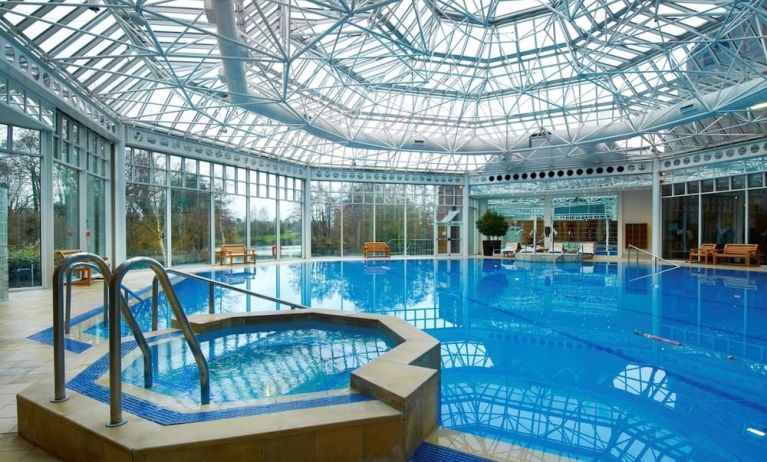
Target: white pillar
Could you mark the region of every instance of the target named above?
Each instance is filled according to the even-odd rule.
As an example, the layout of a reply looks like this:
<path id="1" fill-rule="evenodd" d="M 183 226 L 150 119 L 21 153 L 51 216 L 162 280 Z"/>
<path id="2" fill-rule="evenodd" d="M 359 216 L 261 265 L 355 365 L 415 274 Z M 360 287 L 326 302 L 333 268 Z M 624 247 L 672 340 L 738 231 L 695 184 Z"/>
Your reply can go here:
<path id="1" fill-rule="evenodd" d="M 617 220 L 618 225 L 617 230 L 618 235 L 617 238 L 617 256 L 621 259 L 623 256 L 625 245 L 625 225 L 623 219 L 623 204 L 624 196 L 623 191 L 618 192 L 616 208 Z"/>
<path id="2" fill-rule="evenodd" d="M 469 240 L 471 238 L 469 230 L 473 229 L 474 223 L 470 223 L 469 191 L 469 180 L 468 175 L 464 175 L 462 201 L 462 208 L 461 212 L 462 220 L 462 229 L 461 231 L 462 237 L 460 245 L 460 250 L 461 256 L 468 256 Z"/>
<path id="3" fill-rule="evenodd" d="M 54 267 L 54 224 L 53 199 L 54 137 L 52 131 L 41 131 L 41 152 L 42 156 L 41 167 L 41 227 L 40 231 L 41 247 L 41 267 L 42 287 L 47 288 L 51 286 Z"/>
<path id="4" fill-rule="evenodd" d="M 552 198 L 547 196 L 548 197 L 544 197 L 543 223 L 544 225 L 544 237 L 543 246 L 547 249 L 553 249 L 553 223 L 552 202 Z M 550 231 L 548 236 L 546 236 L 545 231 L 546 227 L 548 227 Z"/>
<path id="5" fill-rule="evenodd" d="M 653 166 L 652 171 L 653 175 L 652 180 L 652 216 L 651 251 L 654 255 L 659 256 L 661 255 L 661 224 L 662 220 L 661 213 L 661 195 L 660 172 L 660 160 L 656 157 L 653 161 Z"/>
<path id="6" fill-rule="evenodd" d="M 311 258 L 311 228 L 312 212 L 311 189 L 311 169 L 307 167 L 303 191 L 303 218 L 302 222 L 303 224 L 302 228 L 303 258 Z"/>
<path id="7" fill-rule="evenodd" d="M 113 268 L 125 261 L 126 257 L 126 212 L 127 208 L 126 199 L 126 171 L 125 152 L 126 128 L 122 125 L 117 125 L 118 140 L 114 144 L 111 161 L 110 204 L 112 210 L 110 223 L 111 225 L 111 252 Z"/>

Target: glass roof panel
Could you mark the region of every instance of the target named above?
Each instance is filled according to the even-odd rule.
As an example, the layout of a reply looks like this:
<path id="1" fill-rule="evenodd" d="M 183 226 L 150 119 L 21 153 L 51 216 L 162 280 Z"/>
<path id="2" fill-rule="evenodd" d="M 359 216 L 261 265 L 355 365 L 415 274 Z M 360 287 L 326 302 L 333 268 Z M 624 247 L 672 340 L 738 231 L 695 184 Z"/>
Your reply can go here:
<path id="1" fill-rule="evenodd" d="M 131 2 L 97 2 L 89 9 L 79 0 L 1 3 L 0 25 L 129 122 L 171 132 L 182 133 L 302 162 L 387 168 L 471 170 L 504 153 L 521 163 L 550 162 L 555 152 L 633 156 L 672 151 L 695 143 L 663 141 L 680 135 L 687 141 L 692 136 L 684 130 L 648 136 L 627 120 L 767 75 L 763 51 L 766 31 L 755 11 L 765 12 L 764 2 L 650 1 L 635 2 L 596 0 L 584 2 L 445 0 L 410 2 L 319 0 L 212 0 L 213 10 L 206 13 L 204 0 L 147 0 L 138 12 Z M 588 142 L 576 134 L 598 127 L 631 127 L 609 142 Z M 547 143 L 561 142 L 566 148 L 546 151 L 532 148 L 528 135 L 539 132 L 553 133 Z M 235 30 L 227 32 L 215 17 L 234 11 Z M 716 131 L 715 124 L 702 124 L 696 132 Z M 740 117 L 737 127 L 758 123 Z M 736 135 L 751 136 L 755 130 L 743 128 Z"/>

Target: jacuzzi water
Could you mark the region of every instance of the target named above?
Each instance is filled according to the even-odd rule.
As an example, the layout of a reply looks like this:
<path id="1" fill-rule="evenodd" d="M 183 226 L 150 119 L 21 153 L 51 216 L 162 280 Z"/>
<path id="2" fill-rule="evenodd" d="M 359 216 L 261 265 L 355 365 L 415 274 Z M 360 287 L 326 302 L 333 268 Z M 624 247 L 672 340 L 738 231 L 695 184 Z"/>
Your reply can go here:
<path id="1" fill-rule="evenodd" d="M 317 322 L 285 322 L 231 327 L 212 331 L 197 336 L 208 363 L 210 380 L 210 403 L 245 402 L 251 400 L 345 388 L 349 387 L 350 373 L 391 349 L 397 343 L 382 331 L 371 327 Z M 177 336 L 171 340 L 151 346 L 155 369 L 152 391 L 191 404 L 200 404 L 200 379 L 198 367 L 183 338 Z M 124 369 L 123 381 L 139 387 L 144 385 L 143 360 L 136 354 L 133 361 Z"/>
<path id="2" fill-rule="evenodd" d="M 735 270 L 678 268 L 655 275 L 647 265 L 606 263 L 582 264 L 553 264 L 500 261 L 430 259 L 359 262 L 313 262 L 238 268 L 212 273 L 213 278 L 309 306 L 395 315 L 405 319 L 442 341 L 441 426 L 496 441 L 528 447 L 582 460 L 767 461 L 767 273 L 749 273 Z M 275 304 L 216 289 L 216 311 L 258 311 L 279 309 Z M 178 283 L 180 299 L 188 312 L 208 312 L 207 285 L 189 280 Z M 135 307 L 140 322 L 149 327 L 149 302 Z M 168 325 L 170 315 L 162 308 L 161 328 Z M 306 356 L 322 356 L 306 349 Z"/>

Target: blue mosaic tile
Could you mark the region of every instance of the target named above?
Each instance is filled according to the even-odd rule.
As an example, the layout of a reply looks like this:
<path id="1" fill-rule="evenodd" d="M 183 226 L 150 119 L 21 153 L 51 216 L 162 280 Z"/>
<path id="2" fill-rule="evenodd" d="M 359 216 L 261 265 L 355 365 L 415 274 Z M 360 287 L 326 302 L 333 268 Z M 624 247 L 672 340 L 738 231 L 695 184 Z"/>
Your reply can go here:
<path id="1" fill-rule="evenodd" d="M 433 444 L 424 442 L 415 451 L 408 460 L 408 462 L 490 462 L 490 459 L 483 458 Z"/>
<path id="2" fill-rule="evenodd" d="M 329 397 L 262 405 L 245 406 L 220 410 L 202 411 L 185 413 L 166 408 L 147 400 L 123 393 L 123 409 L 128 412 L 161 425 L 173 425 L 259 415 L 302 409 L 367 401 L 374 400 L 371 396 L 359 393 Z M 85 369 L 68 383 L 68 388 L 104 403 L 109 404 L 109 388 L 95 383 L 98 378 L 108 372 L 109 366 L 108 355 L 104 355 Z M 135 341 L 128 341 L 123 343 L 122 349 L 124 355 L 138 346 Z M 154 337 L 153 341 L 171 337 L 181 336 L 180 332 L 171 332 Z"/>
<path id="3" fill-rule="evenodd" d="M 65 350 L 78 354 L 84 352 L 92 346 L 88 343 L 65 337 L 64 342 Z M 48 345 L 53 345 L 53 329 L 50 328 L 31 335 L 27 337 L 27 339 Z"/>

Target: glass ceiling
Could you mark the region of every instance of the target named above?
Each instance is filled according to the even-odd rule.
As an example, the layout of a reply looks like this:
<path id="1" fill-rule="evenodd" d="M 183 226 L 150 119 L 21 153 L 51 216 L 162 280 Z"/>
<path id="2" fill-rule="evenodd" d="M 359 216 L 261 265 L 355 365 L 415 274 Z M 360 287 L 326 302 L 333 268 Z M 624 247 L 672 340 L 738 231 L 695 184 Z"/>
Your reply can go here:
<path id="1" fill-rule="evenodd" d="M 763 0 L 730 2 L 722 0 L 654 1 L 423 0 L 419 1 L 367 0 L 55 0 L 0 2 L 0 24 L 129 123 L 312 165 L 471 172 L 501 158 L 515 165 L 550 165 L 564 158 L 610 160 L 694 147 L 718 136 L 730 139 L 764 134 L 765 111 L 743 109 L 734 114 L 721 114 L 704 96 L 755 79 L 766 79 L 767 8 Z M 714 114 L 676 129 L 650 130 L 635 122 L 636 117 L 688 100 L 698 101 Z M 586 133 L 607 126 L 625 123 L 619 136 L 602 143 Z M 235 30 L 225 28 L 230 15 Z"/>

